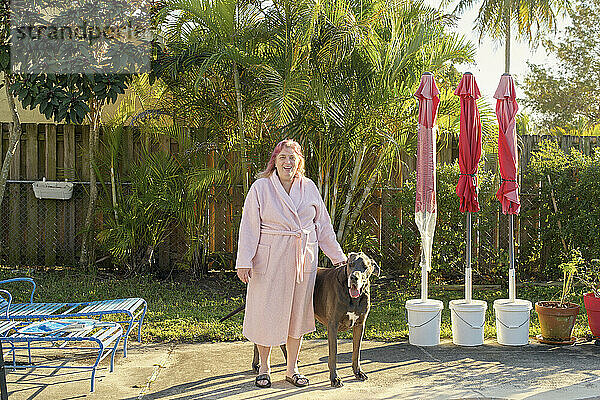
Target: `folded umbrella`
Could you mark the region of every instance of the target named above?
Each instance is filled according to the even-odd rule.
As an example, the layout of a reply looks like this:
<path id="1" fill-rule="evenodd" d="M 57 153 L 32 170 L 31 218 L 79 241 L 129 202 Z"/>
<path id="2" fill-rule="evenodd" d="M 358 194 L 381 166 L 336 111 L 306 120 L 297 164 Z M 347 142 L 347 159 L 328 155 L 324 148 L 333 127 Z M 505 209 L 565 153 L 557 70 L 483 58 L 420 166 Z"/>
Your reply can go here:
<path id="1" fill-rule="evenodd" d="M 472 297 L 471 242 L 471 212 L 479 212 L 477 172 L 481 153 L 481 126 L 480 117 L 476 101 L 481 96 L 473 74 L 466 72 L 463 76 L 454 94 L 460 96 L 461 113 L 460 120 L 459 149 L 459 160 L 460 174 L 456 190 L 460 203 L 460 211 L 467 213 L 466 222 L 467 228 L 465 282 L 465 301 L 470 302 Z"/>
<path id="2" fill-rule="evenodd" d="M 417 176 L 415 211 L 415 222 L 419 230 L 422 242 L 421 265 L 422 274 L 421 295 L 423 300 L 427 300 L 427 280 L 428 273 L 431 269 L 432 246 L 436 222 L 437 209 L 436 196 L 436 141 L 437 131 L 436 120 L 439 103 L 439 91 L 431 73 L 426 72 L 422 76 L 420 85 L 415 94 L 419 104 L 418 129 L 417 162 L 416 170 Z"/>
<path id="3" fill-rule="evenodd" d="M 501 179 L 501 184 L 496 194 L 497 199 L 501 202 L 503 214 L 518 214 L 520 210 L 520 203 L 518 189 L 518 184 L 516 179 L 518 166 L 517 151 L 517 137 L 515 128 L 516 122 L 515 116 L 518 110 L 514 82 L 512 76 L 506 74 L 501 77 L 499 85 L 494 95 L 497 100 L 496 107 L 496 114 L 499 126 L 498 151 L 498 156 Z"/>
<path id="4" fill-rule="evenodd" d="M 476 101 L 481 95 L 474 77 L 471 73 L 465 73 L 462 78 L 454 94 L 460 96 L 461 113 L 460 120 L 459 149 L 459 162 L 460 174 L 458 183 L 456 188 L 456 192 L 459 197 L 461 212 L 476 212 L 480 210 L 479 206 L 477 188 L 477 180 L 476 176 L 481 155 L 481 125 L 479 112 Z"/>
<path id="5" fill-rule="evenodd" d="M 498 156 L 501 178 L 501 183 L 496 195 L 502 206 L 502 212 L 509 215 L 509 260 L 510 264 L 509 271 L 509 299 L 514 302 L 516 298 L 516 287 L 514 243 L 514 215 L 520 213 L 520 203 L 517 179 L 518 162 L 517 143 L 517 137 L 515 128 L 516 122 L 515 118 L 518 108 L 513 78 L 508 74 L 503 74 L 493 98 L 497 98 L 496 113 L 499 126 L 498 151 Z"/>

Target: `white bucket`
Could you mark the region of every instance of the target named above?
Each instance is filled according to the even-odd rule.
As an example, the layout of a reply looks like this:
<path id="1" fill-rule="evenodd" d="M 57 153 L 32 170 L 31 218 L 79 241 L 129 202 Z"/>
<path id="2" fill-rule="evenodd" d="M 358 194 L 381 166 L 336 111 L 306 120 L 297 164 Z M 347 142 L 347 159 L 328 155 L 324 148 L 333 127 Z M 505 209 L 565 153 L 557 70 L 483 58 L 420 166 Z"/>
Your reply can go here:
<path id="1" fill-rule="evenodd" d="M 440 344 L 441 316 L 441 312 L 444 307 L 442 301 L 430 299 L 424 301 L 421 299 L 411 299 L 406 302 L 406 308 L 408 312 L 409 340 L 410 344 L 418 346 L 434 346 Z"/>
<path id="2" fill-rule="evenodd" d="M 514 303 L 507 299 L 496 299 L 493 306 L 496 318 L 496 322 L 497 340 L 499 344 L 513 346 L 519 346 L 528 344 L 529 338 L 529 329 L 530 313 L 532 309 L 532 303 L 527 300 L 515 299 Z"/>
<path id="3" fill-rule="evenodd" d="M 475 346 L 482 345 L 484 340 L 484 334 L 485 314 L 487 307 L 487 302 L 480 300 L 472 300 L 468 303 L 463 299 L 459 300 L 454 300 L 450 301 L 449 305 L 451 312 L 452 329 L 453 343 L 457 345 L 466 346 Z"/>

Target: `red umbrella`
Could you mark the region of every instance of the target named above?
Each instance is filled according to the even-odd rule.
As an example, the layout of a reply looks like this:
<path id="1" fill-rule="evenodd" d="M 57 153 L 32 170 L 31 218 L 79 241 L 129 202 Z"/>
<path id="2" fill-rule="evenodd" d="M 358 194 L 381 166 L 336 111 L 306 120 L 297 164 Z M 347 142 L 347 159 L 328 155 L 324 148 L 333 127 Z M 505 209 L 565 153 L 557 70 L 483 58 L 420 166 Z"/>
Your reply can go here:
<path id="1" fill-rule="evenodd" d="M 427 300 L 427 274 L 431 269 L 431 263 L 432 243 L 435 229 L 437 209 L 436 198 L 436 129 L 435 125 L 439 103 L 439 91 L 431 73 L 426 72 L 422 76 L 420 85 L 415 94 L 419 103 L 417 162 L 417 178 L 415 212 L 415 222 L 420 232 L 422 241 L 422 255 L 421 259 L 422 277 L 421 294 L 422 300 Z"/>
<path id="2" fill-rule="evenodd" d="M 514 215 L 520 212 L 520 203 L 518 189 L 518 184 L 516 179 L 518 166 L 517 151 L 517 138 L 515 130 L 515 118 L 518 108 L 513 78 L 508 74 L 503 74 L 494 96 L 497 100 L 496 113 L 499 126 L 498 155 L 501 178 L 501 184 L 496 194 L 497 199 L 501 202 L 503 214 L 509 214 L 509 229 L 510 233 L 509 250 L 509 299 L 515 302 L 516 296 L 515 258 L 514 253 Z"/>
<path id="3" fill-rule="evenodd" d="M 518 166 L 517 153 L 517 138 L 515 130 L 515 126 L 516 122 L 515 117 L 518 110 L 514 82 L 512 76 L 506 74 L 501 77 L 500 82 L 494 96 L 497 99 L 496 110 L 497 119 L 499 124 L 498 157 L 501 177 L 501 184 L 496 194 L 497 199 L 502 203 L 502 212 L 505 214 L 518 214 L 520 210 L 520 203 L 518 189 L 518 184 L 516 180 Z"/>
<path id="4" fill-rule="evenodd" d="M 481 96 L 473 74 L 466 72 L 463 76 L 454 94 L 460 96 L 461 109 L 459 143 L 459 159 L 460 175 L 456 190 L 460 200 L 460 211 L 467 213 L 466 221 L 467 229 L 466 252 L 465 285 L 465 302 L 471 302 L 472 289 L 471 278 L 471 212 L 479 211 L 477 183 L 476 175 L 481 154 L 481 123 L 476 101 Z"/>
<path id="5" fill-rule="evenodd" d="M 480 210 L 479 206 L 477 190 L 477 181 L 476 176 L 481 155 L 481 126 L 479 112 L 477 107 L 476 100 L 481 96 L 474 77 L 471 73 L 465 73 L 462 78 L 454 94 L 460 96 L 461 111 L 460 124 L 459 147 L 459 157 L 460 177 L 456 188 L 456 192 L 460 200 L 460 212 L 476 212 Z"/>

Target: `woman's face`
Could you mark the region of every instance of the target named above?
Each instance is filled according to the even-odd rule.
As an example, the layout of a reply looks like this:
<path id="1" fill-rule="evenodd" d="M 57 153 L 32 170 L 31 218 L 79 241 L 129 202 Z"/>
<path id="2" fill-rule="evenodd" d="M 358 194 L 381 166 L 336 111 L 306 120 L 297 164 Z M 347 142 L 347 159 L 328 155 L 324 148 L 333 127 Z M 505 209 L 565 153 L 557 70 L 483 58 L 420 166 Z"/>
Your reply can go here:
<path id="1" fill-rule="evenodd" d="M 300 161 L 300 159 L 293 149 L 289 147 L 284 147 L 281 152 L 277 155 L 275 164 L 279 178 L 283 181 L 292 181 L 296 174 Z"/>

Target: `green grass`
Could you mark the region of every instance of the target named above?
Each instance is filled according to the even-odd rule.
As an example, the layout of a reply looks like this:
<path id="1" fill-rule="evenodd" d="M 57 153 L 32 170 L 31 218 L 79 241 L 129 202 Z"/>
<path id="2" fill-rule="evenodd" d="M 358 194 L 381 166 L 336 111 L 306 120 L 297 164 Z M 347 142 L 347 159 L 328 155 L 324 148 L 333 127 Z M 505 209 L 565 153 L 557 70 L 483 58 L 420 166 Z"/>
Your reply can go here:
<path id="1" fill-rule="evenodd" d="M 143 330 L 143 340 L 147 342 L 175 341 L 180 342 L 228 341 L 243 339 L 242 330 L 243 313 L 239 313 L 223 323 L 218 322 L 220 318 L 244 302 L 245 288 L 232 273 L 218 273 L 201 280 L 192 280 L 181 278 L 176 282 L 158 281 L 147 276 L 139 276 L 121 279 L 98 274 L 84 273 L 69 269 L 59 271 L 21 270 L 1 269 L 0 280 L 22 276 L 32 277 L 38 285 L 34 301 L 43 302 L 55 301 L 62 302 L 127 297 L 144 297 L 149 305 Z M 400 280 L 392 279 L 373 279 L 371 288 L 372 304 L 365 334 L 366 339 L 390 341 L 407 340 L 408 330 L 404 305 L 407 299 L 418 297 L 418 288 L 409 287 Z M 443 300 L 441 337 L 446 339 L 452 336 L 448 300 L 464 298 L 463 290 L 453 290 L 443 286 L 434 286 L 430 291 L 430 298 Z M 507 297 L 507 290 L 475 288 L 473 298 L 488 301 L 485 331 L 486 338 L 494 338 L 496 334 L 492 304 L 495 299 Z M 551 286 L 523 285 L 518 288 L 518 297 L 532 301 L 557 299 L 561 287 Z M 580 303 L 581 309 L 574 330 L 574 336 L 584 337 L 589 331 L 581 294 L 584 289 L 578 289 L 571 300 Z M 28 301 L 29 284 L 19 283 L 3 286 L 11 291 L 17 302 Z M 540 332 L 536 313 L 532 311 L 531 318 L 530 335 L 536 335 Z M 325 328 L 317 323 L 317 330 L 306 338 L 326 338 Z M 346 338 L 351 337 L 351 331 L 340 334 Z"/>

